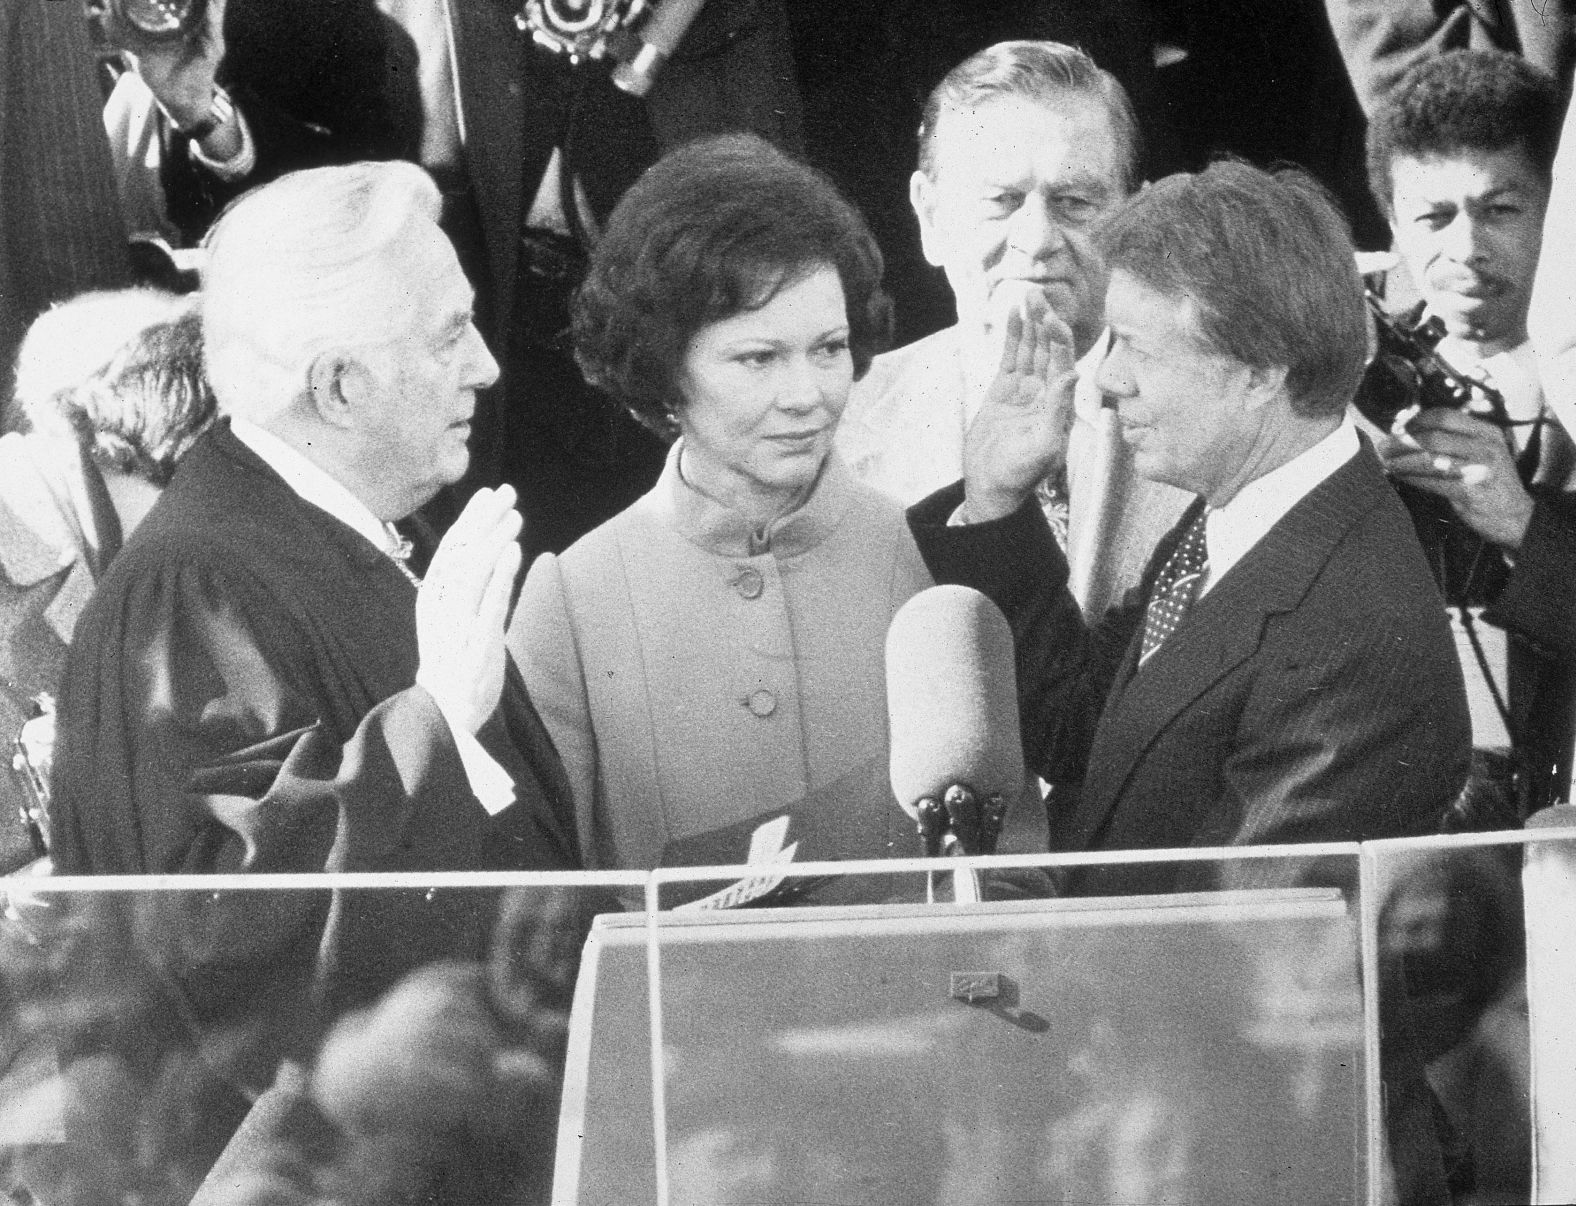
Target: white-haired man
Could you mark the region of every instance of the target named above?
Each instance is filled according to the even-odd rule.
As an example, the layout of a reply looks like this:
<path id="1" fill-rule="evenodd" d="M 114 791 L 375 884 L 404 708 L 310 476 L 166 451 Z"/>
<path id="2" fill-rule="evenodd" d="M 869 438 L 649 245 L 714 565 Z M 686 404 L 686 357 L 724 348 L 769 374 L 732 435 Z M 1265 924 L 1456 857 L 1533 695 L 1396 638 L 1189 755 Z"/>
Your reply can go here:
<path id="1" fill-rule="evenodd" d="M 1189 502 L 1184 492 L 1136 477 L 1113 416 L 1092 378 L 1109 340 L 1104 328 L 1105 269 L 1093 240 L 1100 221 L 1134 190 L 1139 176 L 1140 136 L 1131 104 L 1120 83 L 1080 50 L 1052 41 L 1010 41 L 987 47 L 954 68 L 930 95 L 920 129 L 919 165 L 909 187 L 926 257 L 945 271 L 958 310 L 956 325 L 876 359 L 868 375 L 857 385 L 839 428 L 839 450 L 861 478 L 911 504 L 964 476 L 964 438 L 1000 360 L 1005 316 L 1037 297 L 1072 331 L 1080 378 L 1065 474 L 1041 486 L 1041 501 L 1072 564 L 1074 593 L 1088 614 L 1097 615 L 1138 580 L 1149 554 Z"/>
<path id="2" fill-rule="evenodd" d="M 62 690 L 53 807 L 56 867 L 77 873 L 523 868 L 566 868 L 578 862 L 566 788 L 556 756 L 503 649 L 503 624 L 519 556 L 512 492 L 480 490 L 436 550 L 419 594 L 394 525 L 465 471 L 474 393 L 494 381 L 498 369 L 471 320 L 471 291 L 438 224 L 439 196 L 429 177 L 409 163 L 368 163 L 296 173 L 254 192 L 233 207 L 212 232 L 203 298 L 206 356 L 223 420 L 187 455 L 169 488 L 115 562 L 78 626 Z"/>

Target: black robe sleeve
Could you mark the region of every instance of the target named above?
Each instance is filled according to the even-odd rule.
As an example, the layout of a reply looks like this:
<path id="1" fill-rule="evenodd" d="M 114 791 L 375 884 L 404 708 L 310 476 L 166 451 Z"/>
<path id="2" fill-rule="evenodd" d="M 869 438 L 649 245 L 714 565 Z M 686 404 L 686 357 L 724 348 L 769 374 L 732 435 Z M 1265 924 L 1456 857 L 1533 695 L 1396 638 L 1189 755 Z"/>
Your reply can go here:
<path id="1" fill-rule="evenodd" d="M 277 872 L 460 868 L 475 864 L 488 818 L 471 793 L 447 727 L 431 698 L 414 687 L 362 708 L 358 668 L 323 656 L 311 634 L 297 631 L 288 612 L 271 605 L 266 586 L 201 565 L 173 564 L 144 575 L 90 611 L 69 657 L 63 691 L 53 808 L 56 866 L 62 873 Z"/>

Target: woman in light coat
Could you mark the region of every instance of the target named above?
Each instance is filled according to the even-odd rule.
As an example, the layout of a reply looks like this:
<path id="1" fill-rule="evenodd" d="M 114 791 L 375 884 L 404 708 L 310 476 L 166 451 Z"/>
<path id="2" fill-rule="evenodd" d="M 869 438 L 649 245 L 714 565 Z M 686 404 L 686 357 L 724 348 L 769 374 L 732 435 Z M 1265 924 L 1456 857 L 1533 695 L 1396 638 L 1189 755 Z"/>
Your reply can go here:
<path id="1" fill-rule="evenodd" d="M 912 826 L 890 796 L 882 645 L 893 613 L 930 581 L 897 502 L 856 481 L 831 449 L 833 432 L 852 386 L 888 334 L 890 306 L 879 285 L 881 257 L 862 219 L 821 175 L 748 136 L 723 136 L 680 148 L 645 173 L 614 212 L 574 308 L 575 347 L 586 377 L 674 442 L 656 488 L 559 556 L 544 555 L 532 565 L 509 631 L 510 647 L 570 773 L 583 849 L 595 867 L 743 862 L 754 826 L 785 811 L 800 860 L 914 852 Z"/>

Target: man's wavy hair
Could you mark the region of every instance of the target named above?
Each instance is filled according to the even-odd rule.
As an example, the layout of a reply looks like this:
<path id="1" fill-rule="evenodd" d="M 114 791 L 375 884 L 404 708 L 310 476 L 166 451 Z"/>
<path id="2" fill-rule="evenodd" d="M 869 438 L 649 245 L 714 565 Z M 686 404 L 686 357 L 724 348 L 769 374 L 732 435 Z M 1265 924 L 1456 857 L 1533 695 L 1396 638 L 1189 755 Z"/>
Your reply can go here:
<path id="1" fill-rule="evenodd" d="M 83 294 L 48 311 L 31 326 L 18 355 L 16 398 L 34 430 L 74 438 L 100 469 L 138 476 L 161 488 L 168 483 L 178 461 L 212 421 L 216 407 L 205 378 L 200 320 L 191 300 L 149 288 Z"/>
<path id="2" fill-rule="evenodd" d="M 332 348 L 369 346 L 389 338 L 405 285 L 390 278 L 392 248 L 419 222 L 438 222 L 442 199 L 432 178 L 420 167 L 405 161 L 365 161 L 293 172 L 247 192 L 229 206 L 207 236 L 201 300 L 208 374 L 223 413 L 265 424 L 307 392 L 310 366 L 317 355 Z"/>
<path id="3" fill-rule="evenodd" d="M 1305 416 L 1340 415 L 1353 396 L 1366 363 L 1367 317 L 1349 227 L 1334 199 L 1313 177 L 1296 167 L 1271 171 L 1224 159 L 1195 174 L 1170 175 L 1125 201 L 1097 234 L 1097 243 L 1111 272 L 1124 272 L 1162 295 L 1189 298 L 1196 306 L 1201 334 L 1215 350 L 1255 368 L 1283 367 L 1294 411 Z"/>
<path id="4" fill-rule="evenodd" d="M 919 132 L 919 169 L 933 180 L 937 177 L 936 131 L 944 111 L 971 111 L 1000 99 L 1017 98 L 1054 108 L 1068 97 L 1083 96 L 1105 107 L 1118 142 L 1117 157 L 1128 192 L 1139 185 L 1145 148 L 1133 104 L 1122 84 L 1081 49 L 1053 41 L 1019 40 L 1000 42 L 979 51 L 953 68 L 931 92 L 924 107 Z"/>
<path id="5" fill-rule="evenodd" d="M 1524 149 L 1545 185 L 1551 181 L 1563 113 L 1560 90 L 1553 76 L 1514 54 L 1491 50 L 1456 50 L 1425 59 L 1407 71 L 1381 101 L 1367 128 L 1367 164 L 1370 190 L 1385 214 L 1392 213 L 1393 190 L 1392 167 L 1395 158 L 1449 157 L 1466 151 L 1493 152 L 1519 147 Z"/>
<path id="6" fill-rule="evenodd" d="M 881 286 L 882 256 L 864 220 L 827 177 L 750 134 L 707 137 L 674 150 L 648 169 L 618 203 L 591 258 L 588 275 L 571 303 L 574 351 L 587 381 L 627 407 L 639 421 L 666 439 L 674 439 L 683 402 L 677 383 L 687 349 L 702 327 L 766 305 L 782 290 L 828 265 L 838 272 L 845 298 L 856 380 L 890 339 L 892 306 Z"/>

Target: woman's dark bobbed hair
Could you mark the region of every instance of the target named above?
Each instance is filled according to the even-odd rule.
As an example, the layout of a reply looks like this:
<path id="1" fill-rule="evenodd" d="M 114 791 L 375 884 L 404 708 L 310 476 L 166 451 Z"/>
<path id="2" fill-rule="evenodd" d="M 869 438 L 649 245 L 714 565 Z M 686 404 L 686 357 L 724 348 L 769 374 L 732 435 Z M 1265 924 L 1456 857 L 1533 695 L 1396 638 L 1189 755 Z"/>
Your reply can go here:
<path id="1" fill-rule="evenodd" d="M 678 432 L 674 417 L 682 404 L 676 382 L 689 342 L 705 325 L 766 305 L 780 290 L 825 265 L 837 270 L 845 295 L 855 378 L 862 376 L 891 335 L 891 303 L 881 288 L 882 256 L 862 217 L 825 176 L 753 135 L 733 134 L 701 139 L 674 150 L 645 172 L 618 203 L 571 306 L 575 355 L 587 380 L 625 405 L 645 425 L 670 440 Z"/>

